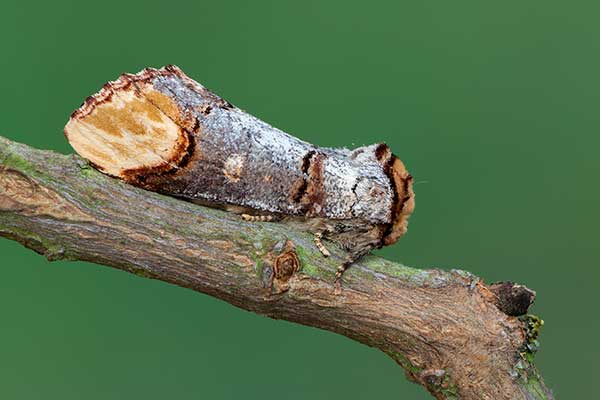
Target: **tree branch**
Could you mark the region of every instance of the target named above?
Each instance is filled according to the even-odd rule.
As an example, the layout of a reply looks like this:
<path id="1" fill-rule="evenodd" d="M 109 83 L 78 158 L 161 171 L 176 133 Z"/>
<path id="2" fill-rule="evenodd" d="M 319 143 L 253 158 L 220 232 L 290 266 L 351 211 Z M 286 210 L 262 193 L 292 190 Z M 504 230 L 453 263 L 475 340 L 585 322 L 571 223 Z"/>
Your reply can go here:
<path id="1" fill-rule="evenodd" d="M 274 318 L 287 320 L 336 332 L 383 351 L 404 368 L 409 379 L 423 385 L 438 399 L 553 399 L 532 363 L 538 324 L 536 318 L 512 316 L 525 313 L 535 294 L 525 287 L 508 283 L 487 286 L 476 277 L 464 271 L 418 270 L 372 256 L 364 259 L 345 273 L 342 293 L 336 293 L 333 286 L 336 268 L 344 257 L 342 250 L 333 249 L 331 258 L 323 258 L 312 242 L 311 235 L 274 223 L 249 223 L 232 214 L 196 205 L 136 188 L 98 173 L 79 157 L 38 150 L 0 138 L 0 235 L 17 241 L 52 260 L 63 259 L 88 261 L 121 269 L 141 276 L 158 279 L 214 296 L 244 309 Z"/>

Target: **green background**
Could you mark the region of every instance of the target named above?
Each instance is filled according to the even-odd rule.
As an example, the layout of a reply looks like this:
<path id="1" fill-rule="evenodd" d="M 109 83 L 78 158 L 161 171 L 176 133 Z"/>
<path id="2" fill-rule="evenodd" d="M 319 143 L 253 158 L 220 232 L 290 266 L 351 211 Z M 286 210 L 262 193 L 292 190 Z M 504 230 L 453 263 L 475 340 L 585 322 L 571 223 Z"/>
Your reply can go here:
<path id="1" fill-rule="evenodd" d="M 516 1 L 176 1 L 73 1 L 31 2 L 3 0 L 0 5 L 0 134 L 36 147 L 71 152 L 61 130 L 69 115 L 87 96 L 121 73 L 172 63 L 225 98 L 274 125 L 318 145 L 351 147 L 385 140 L 406 163 L 416 180 L 417 206 L 407 237 L 381 254 L 418 267 L 464 268 L 489 281 L 515 280 L 538 291 L 538 302 L 532 311 L 545 319 L 538 362 L 548 384 L 564 399 L 592 398 L 598 375 L 598 294 L 599 151 L 600 33 L 598 1 Z M 382 353 L 331 333 L 257 316 L 191 291 L 87 263 L 50 262 L 4 238 L 0 242 L 0 399 L 163 399 L 167 398 L 250 399 L 356 399 L 377 398 L 430 399 L 423 389 L 406 381 L 401 370 Z"/>

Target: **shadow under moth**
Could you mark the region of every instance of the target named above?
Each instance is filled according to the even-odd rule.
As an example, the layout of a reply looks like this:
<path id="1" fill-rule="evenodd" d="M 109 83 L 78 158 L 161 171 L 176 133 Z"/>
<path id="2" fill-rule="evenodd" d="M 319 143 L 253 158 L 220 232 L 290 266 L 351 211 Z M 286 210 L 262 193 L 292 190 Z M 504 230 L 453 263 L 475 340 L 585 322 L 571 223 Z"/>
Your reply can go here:
<path id="1" fill-rule="evenodd" d="M 330 254 L 321 239 L 336 243 L 347 251 L 348 259 L 337 268 L 336 283 L 348 266 L 373 249 L 395 243 L 407 230 L 407 220 L 414 207 L 412 179 L 400 159 L 393 155 L 386 144 L 376 144 L 351 150 L 316 147 L 275 128 L 227 102 L 187 76 L 175 65 L 158 69 L 145 69 L 137 74 L 124 74 L 115 81 L 109 82 L 97 93 L 87 98 L 80 108 L 73 113 L 65 128 L 65 134 L 74 149 L 100 171 L 145 189 L 237 213 L 248 221 L 278 221 L 314 233 L 315 245 L 325 257 Z"/>

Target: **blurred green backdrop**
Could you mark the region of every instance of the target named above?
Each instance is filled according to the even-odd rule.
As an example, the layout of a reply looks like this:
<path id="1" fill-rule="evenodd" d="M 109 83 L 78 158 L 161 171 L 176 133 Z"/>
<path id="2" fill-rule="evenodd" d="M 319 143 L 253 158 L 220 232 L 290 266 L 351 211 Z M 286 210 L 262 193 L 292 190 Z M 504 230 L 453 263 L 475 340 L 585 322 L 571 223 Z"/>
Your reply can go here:
<path id="1" fill-rule="evenodd" d="M 71 151 L 62 134 L 63 124 L 83 99 L 120 73 L 173 63 L 233 103 L 280 128 L 322 146 L 356 146 L 384 140 L 404 160 L 416 179 L 417 206 L 407 237 L 381 254 L 412 266 L 468 269 L 489 281 L 512 279 L 538 290 L 538 303 L 532 311 L 546 320 L 538 362 L 547 381 L 561 399 L 594 398 L 598 368 L 598 252 L 599 152 L 600 33 L 598 1 L 485 1 L 195 1 L 74 1 L 30 2 L 3 0 L 0 6 L 0 134 L 31 145 L 67 153 Z M 400 369 L 380 352 L 326 332 L 260 317 L 194 292 L 86 263 L 50 262 L 15 243 L 1 239 L 0 399 L 162 399 L 166 398 L 253 399 L 354 399 L 379 398 L 430 399 L 423 389 L 406 381 Z"/>

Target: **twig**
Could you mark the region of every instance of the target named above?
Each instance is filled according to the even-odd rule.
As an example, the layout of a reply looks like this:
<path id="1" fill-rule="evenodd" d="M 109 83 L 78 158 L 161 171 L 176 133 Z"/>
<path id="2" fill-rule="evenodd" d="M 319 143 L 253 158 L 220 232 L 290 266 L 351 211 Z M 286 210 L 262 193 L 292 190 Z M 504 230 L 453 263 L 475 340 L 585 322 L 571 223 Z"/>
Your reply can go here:
<path id="1" fill-rule="evenodd" d="M 507 284 L 487 286 L 476 277 L 464 271 L 418 270 L 372 256 L 365 258 L 345 273 L 342 293 L 336 293 L 333 286 L 336 267 L 346 254 L 331 245 L 331 257 L 324 258 L 314 244 L 310 235 L 276 223 L 250 223 L 233 214 L 196 205 L 136 188 L 98 173 L 79 157 L 38 150 L 0 138 L 0 235 L 17 241 L 52 260 L 62 259 L 90 261 L 185 287 L 217 297 L 241 308 L 274 318 L 287 320 L 336 332 L 383 351 L 404 368 L 410 379 L 424 386 L 438 399 L 553 399 L 532 363 L 537 327 L 535 319 L 511 315 L 525 313 L 535 294 L 523 286 Z"/>

